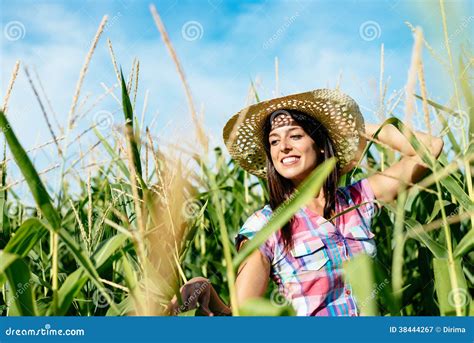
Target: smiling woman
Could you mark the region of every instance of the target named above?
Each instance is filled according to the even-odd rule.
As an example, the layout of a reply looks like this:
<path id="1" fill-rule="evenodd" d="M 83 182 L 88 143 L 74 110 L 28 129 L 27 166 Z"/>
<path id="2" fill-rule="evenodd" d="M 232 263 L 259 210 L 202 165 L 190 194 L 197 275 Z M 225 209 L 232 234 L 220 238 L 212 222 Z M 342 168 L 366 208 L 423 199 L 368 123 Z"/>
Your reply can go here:
<path id="1" fill-rule="evenodd" d="M 264 142 L 266 157 L 267 180 L 270 194 L 270 207 L 276 209 L 294 193 L 296 187 L 322 162 L 334 156 L 334 146 L 326 128 L 315 118 L 296 110 L 277 110 L 267 117 L 263 127 L 264 137 L 268 137 Z M 338 170 L 333 170 L 327 180 L 320 195 L 327 199 L 322 207 L 322 214 L 326 219 L 334 216 L 334 206 L 336 195 L 336 188 L 339 178 Z M 288 222 L 282 229 L 282 237 L 286 246 L 291 246 L 291 235 Z"/>
<path id="2" fill-rule="evenodd" d="M 224 139 L 231 155 L 244 169 L 257 176 L 266 178 L 269 191 L 269 204 L 252 214 L 239 231 L 235 240 L 237 250 L 254 237 L 269 221 L 276 209 L 292 196 L 300 184 L 324 161 L 335 156 L 338 162 L 321 189 L 306 206 L 299 209 L 281 229 L 271 234 L 265 242 L 240 265 L 235 285 L 239 306 L 248 299 L 264 296 L 270 277 L 278 287 L 278 291 L 289 301 L 300 316 L 360 316 L 360 310 L 352 291 L 352 287 L 343 276 L 343 263 L 364 252 L 373 258 L 376 254 L 375 235 L 371 229 L 373 219 L 382 203 L 395 199 L 401 185 L 413 184 L 419 180 L 427 169 L 401 133 L 385 126 L 377 136 L 382 142 L 401 152 L 404 157 L 381 174 L 375 174 L 346 186 L 338 187 L 340 176 L 352 168 L 366 146 L 365 132 L 372 134 L 379 129 L 378 125 L 364 125 L 364 120 L 358 106 L 353 99 L 336 90 L 323 89 L 270 100 L 246 108 L 231 118 L 224 129 Z M 220 300 L 209 281 L 202 278 L 194 278 L 182 287 L 182 296 L 186 311 L 199 305 L 201 313 L 209 315 L 231 313 L 231 309 Z M 415 136 L 428 146 L 432 155 L 438 157 L 443 147 L 441 139 L 417 132 Z M 206 290 L 199 299 L 190 299 L 188 294 L 193 294 L 192 290 L 201 287 Z M 178 312 L 176 298 L 172 305 L 174 312 Z"/>

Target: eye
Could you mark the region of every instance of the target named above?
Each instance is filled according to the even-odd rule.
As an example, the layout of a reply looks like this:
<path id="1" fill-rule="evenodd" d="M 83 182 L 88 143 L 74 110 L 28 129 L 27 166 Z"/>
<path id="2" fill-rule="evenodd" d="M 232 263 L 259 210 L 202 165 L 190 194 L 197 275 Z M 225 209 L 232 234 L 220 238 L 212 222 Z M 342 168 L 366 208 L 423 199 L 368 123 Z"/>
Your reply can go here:
<path id="1" fill-rule="evenodd" d="M 275 145 L 280 141 L 277 140 L 271 140 L 270 143 L 270 145 L 274 146 Z"/>
<path id="2" fill-rule="evenodd" d="M 301 136 L 303 135 L 297 134 L 293 135 L 290 136 L 290 137 L 295 140 L 297 140 L 303 137 Z"/>

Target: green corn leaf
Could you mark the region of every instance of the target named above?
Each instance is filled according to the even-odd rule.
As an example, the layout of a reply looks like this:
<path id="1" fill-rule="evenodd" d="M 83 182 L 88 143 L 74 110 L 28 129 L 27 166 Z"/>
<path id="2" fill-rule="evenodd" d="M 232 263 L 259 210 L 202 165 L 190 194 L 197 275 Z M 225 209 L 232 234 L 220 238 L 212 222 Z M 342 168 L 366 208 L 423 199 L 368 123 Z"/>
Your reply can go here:
<path id="1" fill-rule="evenodd" d="M 37 311 L 33 288 L 33 284 L 29 267 L 25 261 L 17 255 L 4 252 L 0 252 L 0 272 L 5 274 L 8 280 L 8 284 L 10 288 L 7 298 L 7 304 L 10 308 L 9 313 L 10 316 L 37 316 Z"/>
<path id="2" fill-rule="evenodd" d="M 115 309 L 111 308 L 109 308 L 106 314 L 106 316 L 122 316 L 135 310 L 133 299 L 130 299 L 130 297 L 126 297 L 123 301 L 119 303 Z"/>
<path id="3" fill-rule="evenodd" d="M 448 139 L 452 146 L 452 147 L 456 154 L 460 154 L 461 153 L 461 149 L 457 141 L 455 136 L 450 128 L 448 123 L 444 117 L 441 113 L 441 111 L 437 109 L 435 109 L 436 113 L 435 111 L 437 117 L 441 123 L 443 127 L 443 131 L 446 130 Z"/>
<path id="4" fill-rule="evenodd" d="M 130 262 L 127 257 L 127 255 L 124 251 L 122 257 L 120 261 L 122 265 L 123 273 L 123 277 L 126 285 L 132 294 L 135 290 L 138 282 L 137 280 L 137 276 Z"/>
<path id="5" fill-rule="evenodd" d="M 97 249 L 95 253 L 93 254 L 92 259 L 97 269 L 99 269 L 107 260 L 110 256 L 114 253 L 125 243 L 129 236 L 120 233 L 103 242 Z"/>
<path id="6" fill-rule="evenodd" d="M 145 189 L 145 185 L 142 178 L 142 169 L 139 151 L 136 138 L 133 127 L 133 110 L 124 79 L 123 74 L 121 70 L 121 79 L 122 99 L 122 103 L 125 120 L 125 125 L 127 132 L 129 142 L 132 156 L 132 159 L 139 183 L 142 188 Z M 139 188 L 140 193 L 141 195 L 141 191 Z"/>
<path id="7" fill-rule="evenodd" d="M 66 230 L 61 230 L 61 220 L 59 214 L 53 206 L 48 193 L 26 152 L 19 142 L 8 121 L 3 111 L 0 111 L 0 126 L 4 133 L 11 152 L 24 177 L 27 182 L 34 199 L 37 205 L 49 223 L 48 229 L 56 232 L 73 254 L 80 265 L 84 267 L 89 276 L 98 289 L 103 293 L 105 297 L 111 304 L 111 306 L 115 306 L 111 300 L 98 276 L 97 272 L 89 258 L 85 255 L 81 248 Z"/>
<path id="8" fill-rule="evenodd" d="M 463 256 L 474 248 L 474 230 L 470 229 L 468 232 L 461 240 L 454 250 L 454 257 L 458 258 Z"/>
<path id="9" fill-rule="evenodd" d="M 75 298 L 87 282 L 88 278 L 83 268 L 80 268 L 75 271 L 69 274 L 62 284 L 58 292 L 58 304 L 55 315 L 61 316 L 65 316 Z M 53 308 L 49 308 L 45 315 L 52 315 L 51 309 Z"/>
<path id="10" fill-rule="evenodd" d="M 273 304 L 270 300 L 262 298 L 252 298 L 244 302 L 239 308 L 239 312 L 241 316 L 295 316 L 296 314 L 294 309 L 291 305 L 289 301 L 284 301 L 287 303 L 279 304 Z"/>
<path id="11" fill-rule="evenodd" d="M 432 100 L 428 99 L 427 100 L 428 104 L 437 109 L 447 113 L 451 115 L 458 116 L 460 116 L 460 114 L 454 110 L 445 106 L 439 104 Z M 424 99 L 420 96 L 416 94 L 414 96 L 419 99 L 422 100 Z"/>
<path id="12" fill-rule="evenodd" d="M 20 258 L 18 255 L 14 254 L 8 253 L 2 250 L 0 250 L 0 274 L 5 274 L 5 272 L 16 260 Z"/>
<path id="13" fill-rule="evenodd" d="M 457 282 L 458 288 L 454 289 L 452 288 L 450 278 L 450 265 L 448 259 L 438 259 L 433 259 L 433 263 L 435 282 L 435 287 L 437 295 L 440 312 L 442 316 L 451 316 L 456 315 L 456 299 L 458 299 L 458 303 L 460 306 L 462 315 L 466 315 L 469 311 L 470 307 L 472 307 L 472 302 L 462 268 L 461 262 L 459 259 L 455 259 L 453 268 Z"/>
<path id="14" fill-rule="evenodd" d="M 283 204 L 277 209 L 275 211 L 267 225 L 258 232 L 242 249 L 234 259 L 233 264 L 236 269 L 239 266 L 245 258 L 249 256 L 254 250 L 264 243 L 269 236 L 284 226 L 299 209 L 306 204 L 318 194 L 324 182 L 335 166 L 336 162 L 334 158 L 332 158 L 327 160 L 315 169 L 311 174 L 301 185 L 298 189 L 296 196 Z"/>
<path id="15" fill-rule="evenodd" d="M 450 203 L 450 202 L 446 200 L 442 200 L 442 204 L 440 206 L 440 201 L 438 200 L 436 200 L 434 205 L 433 210 L 430 216 L 427 220 L 428 223 L 434 220 L 439 213 L 441 209 L 441 207 L 445 207 L 451 204 Z"/>
<path id="16" fill-rule="evenodd" d="M 407 237 L 415 239 L 423 243 L 431 252 L 436 258 L 443 258 L 447 256 L 447 249 L 442 245 L 432 239 L 429 234 L 424 231 L 418 231 L 413 235 L 409 230 Z M 405 223 L 409 228 L 413 230 L 421 228 L 422 224 L 412 218 L 405 217 Z"/>
<path id="17" fill-rule="evenodd" d="M 6 166 L 5 157 L 4 155 L 4 159 L 0 164 L 0 234 L 4 233 L 5 229 L 6 216 L 7 196 L 7 191 L 5 190 L 6 182 Z"/>
<path id="18" fill-rule="evenodd" d="M 81 267 L 66 278 L 58 292 L 59 303 L 56 315 L 65 315 L 69 309 L 73 301 L 89 279 L 89 278 L 85 270 Z M 104 242 L 93 255 L 92 259 L 95 263 L 95 269 L 100 269 L 103 264 L 107 261 L 109 257 L 119 249 L 128 238 L 126 235 L 118 234 Z"/>
<path id="19" fill-rule="evenodd" d="M 384 121 L 377 132 L 375 133 L 374 137 L 377 137 L 378 132 L 386 125 L 390 124 L 396 127 L 401 133 L 408 132 L 408 139 L 411 145 L 424 162 L 425 163 L 430 166 L 436 165 L 437 170 L 443 169 L 443 166 L 429 154 L 426 148 L 424 148 L 409 128 L 404 125 L 398 118 L 392 117 Z M 469 212 L 474 209 L 474 203 L 458 183 L 450 174 L 440 180 L 440 183 L 452 194 L 465 210 Z M 369 141 L 362 155 L 363 156 L 373 143 Z"/>
<path id="20" fill-rule="evenodd" d="M 468 111 L 467 119 L 469 120 L 469 137 L 474 137 L 474 94 L 471 88 L 470 78 L 463 60 L 462 55 L 460 55 L 459 59 L 459 63 L 460 71 L 464 71 L 460 75 L 460 81 L 461 87 Z M 468 62 L 471 63 L 473 62 Z"/>
<path id="21" fill-rule="evenodd" d="M 37 218 L 31 218 L 24 221 L 18 230 L 17 230 L 15 234 L 9 241 L 5 247 L 4 251 L 8 253 L 15 254 L 21 257 L 25 257 L 29 252 L 48 231 L 47 224 L 43 222 Z"/>
<path id="22" fill-rule="evenodd" d="M 251 87 L 255 97 L 255 100 L 258 104 L 260 101 L 260 99 L 258 94 L 254 83 L 253 80 L 250 80 Z"/>
<path id="23" fill-rule="evenodd" d="M 27 154 L 19 142 L 10 125 L 3 111 L 0 111 L 0 128 L 2 129 L 15 161 L 20 169 L 30 189 L 32 195 L 37 205 L 50 224 L 54 229 L 58 229 L 60 226 L 60 216 L 52 205 L 51 200 L 40 178 Z"/>
<path id="24" fill-rule="evenodd" d="M 343 263 L 344 273 L 345 280 L 350 284 L 353 293 L 357 301 L 357 304 L 360 311 L 360 315 L 365 316 L 374 316 L 378 315 L 378 309 L 377 309 L 375 284 L 373 260 L 366 254 L 360 254 Z"/>
<path id="25" fill-rule="evenodd" d="M 178 313 L 177 317 L 192 317 L 196 316 L 196 313 L 197 309 L 193 309 L 193 310 Z"/>
<path id="26" fill-rule="evenodd" d="M 29 252 L 48 231 L 47 224 L 43 222 L 37 218 L 30 218 L 24 222 L 16 232 L 14 236 L 10 239 L 4 249 L 4 253 L 14 254 L 14 256 L 18 256 L 21 258 L 27 256 Z M 6 280 L 5 276 L 0 270 L 0 286 L 2 286 Z"/>
<path id="27" fill-rule="evenodd" d="M 88 276 L 93 283 L 99 290 L 104 296 L 106 300 L 112 308 L 115 304 L 106 290 L 103 284 L 100 280 L 100 278 L 91 260 L 84 253 L 82 249 L 70 235 L 67 231 L 63 230 L 59 230 L 58 233 L 60 237 L 73 254 L 78 262 L 80 266 L 82 266 L 86 272 Z"/>

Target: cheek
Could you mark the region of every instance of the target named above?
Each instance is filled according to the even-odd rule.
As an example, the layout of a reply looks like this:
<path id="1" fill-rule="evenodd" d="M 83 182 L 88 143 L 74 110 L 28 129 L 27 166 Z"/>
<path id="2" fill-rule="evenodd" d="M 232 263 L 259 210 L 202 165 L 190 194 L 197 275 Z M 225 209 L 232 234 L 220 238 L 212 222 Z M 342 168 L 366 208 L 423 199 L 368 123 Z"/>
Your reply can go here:
<path id="1" fill-rule="evenodd" d="M 305 158 L 308 164 L 315 164 L 317 161 L 317 154 L 315 148 L 313 144 L 305 144 L 303 148 L 302 146 L 302 151 L 304 152 Z"/>
<path id="2" fill-rule="evenodd" d="M 273 164 L 275 164 L 277 160 L 277 149 L 276 149 L 273 147 L 270 148 L 270 153 Z"/>

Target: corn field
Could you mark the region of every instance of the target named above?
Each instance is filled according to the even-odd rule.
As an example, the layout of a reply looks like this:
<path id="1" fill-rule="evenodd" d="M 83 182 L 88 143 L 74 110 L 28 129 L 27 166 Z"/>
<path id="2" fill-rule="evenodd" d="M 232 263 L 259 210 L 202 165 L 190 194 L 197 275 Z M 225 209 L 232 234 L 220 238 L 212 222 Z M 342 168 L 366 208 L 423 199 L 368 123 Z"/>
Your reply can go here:
<path id="1" fill-rule="evenodd" d="M 311 174 L 295 197 L 283 205 L 262 232 L 237 253 L 232 239 L 246 219 L 269 201 L 265 182 L 250 175 L 229 159 L 224 146 L 209 147 L 206 131 L 199 119 L 182 68 L 156 9 L 151 8 L 152 16 L 182 80 L 199 147 L 179 145 L 160 146 L 147 127 L 142 126 L 135 110 L 139 75 L 138 60 L 126 78 L 118 67 L 110 41 L 111 71 L 115 70 L 121 95 L 121 125 L 114 135 L 105 137 L 95 126 L 88 130 L 100 142 L 93 147 L 109 157 L 108 161 L 85 175 L 72 175 L 67 162 L 68 147 L 75 141 L 70 133 L 74 127 L 81 84 L 107 18 L 103 19 L 83 67 L 65 127 L 65 139 L 54 140 L 61 169 L 59 180 L 48 180 L 38 171 L 22 145 L 21 133 L 10 124 L 9 116 L 22 114 L 8 112 L 8 93 L 15 92 L 14 82 L 21 64 L 15 66 L 0 116 L 3 144 L 0 172 L 0 313 L 4 316 L 44 316 L 168 315 L 167 304 L 185 282 L 196 276 L 208 278 L 222 299 L 233 307 L 233 315 L 293 315 L 294 311 L 271 283 L 264 298 L 250 301 L 237 309 L 234 284 L 238 265 L 274 231 L 280 227 L 318 191 L 334 165 L 334 161 L 326 161 Z M 440 105 L 428 97 L 429 84 L 425 84 L 421 51 L 424 46 L 429 47 L 418 28 L 412 28 L 414 36 L 413 58 L 409 74 L 420 87 L 408 83 L 405 91 L 387 100 L 387 84 L 380 82 L 380 107 L 384 125 L 393 125 L 406 135 L 430 171 L 421 182 L 407 189 L 401 189 L 397 200 L 383 205 L 373 224 L 378 253 L 375 261 L 362 255 L 344 266 L 346 276 L 352 285 L 363 315 L 399 316 L 474 316 L 472 297 L 474 293 L 474 197 L 473 182 L 474 134 L 473 57 L 466 48 L 458 57 L 452 55 L 445 26 L 446 42 L 446 71 L 451 76 L 453 99 Z M 378 143 L 376 137 L 368 137 L 369 144 L 358 166 L 341 180 L 341 187 L 385 169 L 400 158 L 398 153 Z M 446 144 L 442 155 L 435 161 L 409 132 L 414 128 L 406 118 L 411 116 L 422 124 L 421 130 L 430 132 L 437 126 Z M 17 164 L 36 206 L 30 206 L 8 181 L 12 164 Z M 78 190 L 71 191 L 72 178 L 78 183 Z M 194 310 L 179 315 L 194 316 Z M 255 90 L 252 94 L 255 101 L 260 100 Z M 412 109 L 415 101 L 421 111 Z"/>

